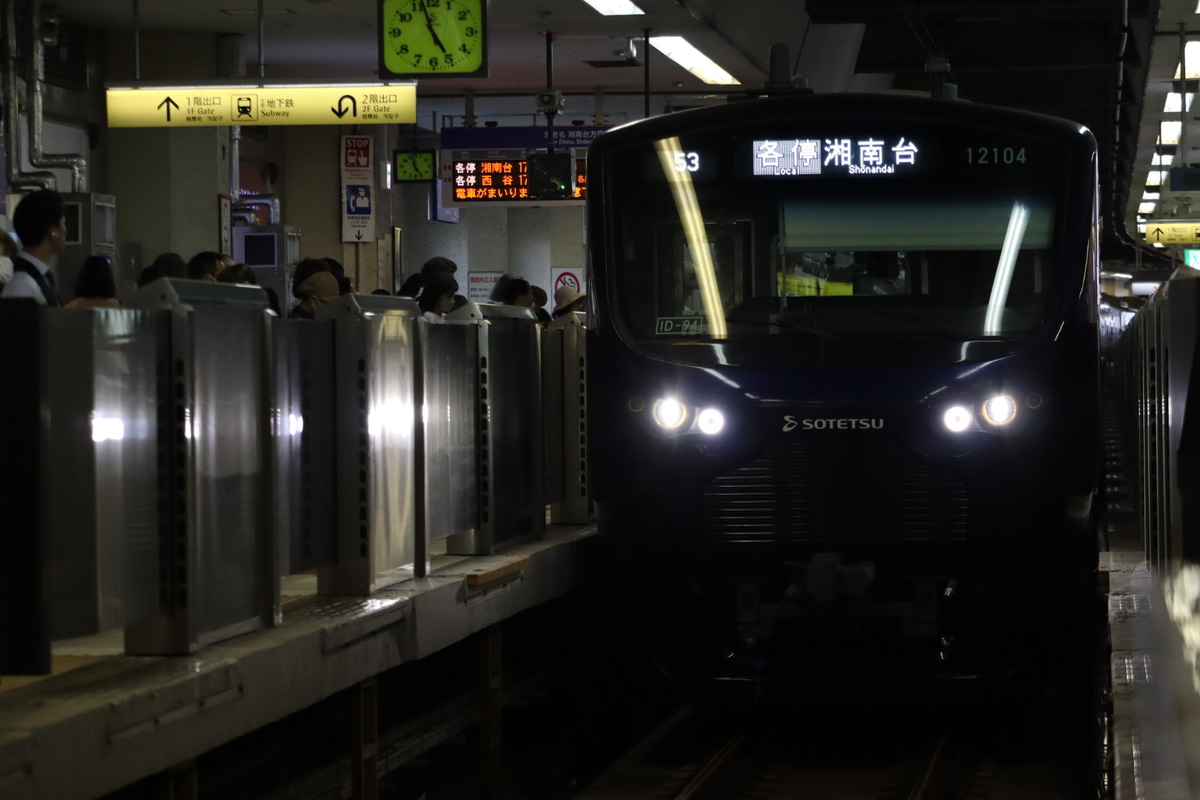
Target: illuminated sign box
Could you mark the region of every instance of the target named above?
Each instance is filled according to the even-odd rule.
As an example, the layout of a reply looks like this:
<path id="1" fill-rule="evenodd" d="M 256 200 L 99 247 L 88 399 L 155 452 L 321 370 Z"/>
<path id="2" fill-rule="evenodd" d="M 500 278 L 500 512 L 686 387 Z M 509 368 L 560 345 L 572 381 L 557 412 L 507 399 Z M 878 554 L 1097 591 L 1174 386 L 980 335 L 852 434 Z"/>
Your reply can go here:
<path id="1" fill-rule="evenodd" d="M 581 205 L 586 198 L 586 176 L 584 172 L 584 158 L 575 158 L 574 188 L 572 193 L 561 196 L 537 196 L 532 186 L 528 157 L 518 156 L 496 158 L 490 157 L 468 158 L 454 152 L 448 160 L 450 172 L 443 195 L 446 206 L 518 204 L 523 205 L 551 204 L 558 205 Z"/>
<path id="2" fill-rule="evenodd" d="M 1145 240 L 1152 244 L 1195 244 L 1200 243 L 1200 220 L 1159 220 L 1151 219 L 1146 222 L 1146 229 L 1144 235 Z"/>
<path id="3" fill-rule="evenodd" d="M 325 85 L 301 84 L 231 84 L 209 85 L 140 84 L 135 86 L 107 88 L 105 92 L 109 127 L 163 127 L 174 128 L 222 126 L 392 124 L 416 122 L 416 88 L 414 83 L 376 83 Z"/>

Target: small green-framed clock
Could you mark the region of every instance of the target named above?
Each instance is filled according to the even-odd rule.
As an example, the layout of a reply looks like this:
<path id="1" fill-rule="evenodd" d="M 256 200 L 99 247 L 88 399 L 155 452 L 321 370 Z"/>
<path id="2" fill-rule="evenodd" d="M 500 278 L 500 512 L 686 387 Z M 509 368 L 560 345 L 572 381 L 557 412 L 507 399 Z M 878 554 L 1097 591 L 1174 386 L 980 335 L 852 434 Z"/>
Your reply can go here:
<path id="1" fill-rule="evenodd" d="M 487 0 L 380 0 L 380 78 L 390 78 L 487 76 Z"/>
<path id="2" fill-rule="evenodd" d="M 407 183 L 430 182 L 436 178 L 437 164 L 436 152 L 432 150 L 398 150 L 393 152 L 393 178 L 394 182 Z"/>

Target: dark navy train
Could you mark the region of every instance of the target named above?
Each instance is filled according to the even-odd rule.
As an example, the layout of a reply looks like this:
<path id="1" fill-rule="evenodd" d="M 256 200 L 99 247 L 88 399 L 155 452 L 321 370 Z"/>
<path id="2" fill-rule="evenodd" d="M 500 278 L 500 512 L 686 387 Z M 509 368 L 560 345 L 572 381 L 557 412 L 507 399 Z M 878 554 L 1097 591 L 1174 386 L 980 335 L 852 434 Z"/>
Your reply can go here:
<path id="1" fill-rule="evenodd" d="M 1070 607 L 1095 566 L 1100 461 L 1098 365 L 1097 153 L 1093 135 L 1076 123 L 1018 111 L 908 95 L 816 95 L 793 92 L 644 120 L 602 135 L 589 150 L 588 244 L 591 261 L 588 418 L 590 487 L 613 564 L 635 588 L 657 665 L 675 677 L 774 679 L 812 672 L 975 675 L 1015 670 Z"/>

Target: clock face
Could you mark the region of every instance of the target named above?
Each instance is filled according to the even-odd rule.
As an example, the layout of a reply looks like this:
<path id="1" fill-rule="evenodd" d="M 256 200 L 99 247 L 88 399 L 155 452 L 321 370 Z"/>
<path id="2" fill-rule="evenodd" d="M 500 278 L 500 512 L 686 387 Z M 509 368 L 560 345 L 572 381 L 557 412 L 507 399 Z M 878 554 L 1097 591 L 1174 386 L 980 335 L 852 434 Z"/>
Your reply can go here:
<path id="1" fill-rule="evenodd" d="M 393 179 L 398 182 L 423 182 L 432 181 L 436 176 L 436 159 L 434 151 L 428 150 L 420 151 L 395 151 L 394 156 L 394 174 Z"/>
<path id="2" fill-rule="evenodd" d="M 485 76 L 487 72 L 486 43 L 486 0 L 381 0 L 381 77 L 448 76 Z"/>

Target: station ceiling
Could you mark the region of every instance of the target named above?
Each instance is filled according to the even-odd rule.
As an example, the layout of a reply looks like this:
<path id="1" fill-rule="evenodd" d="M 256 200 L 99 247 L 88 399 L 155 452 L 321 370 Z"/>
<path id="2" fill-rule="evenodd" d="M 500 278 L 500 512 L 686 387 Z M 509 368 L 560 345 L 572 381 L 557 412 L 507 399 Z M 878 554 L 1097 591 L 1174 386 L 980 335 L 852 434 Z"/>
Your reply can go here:
<path id="1" fill-rule="evenodd" d="M 435 107 L 445 115 L 483 113 L 506 125 L 506 117 L 536 119 L 533 95 L 549 85 L 568 96 L 565 118 L 619 122 L 630 116 L 720 101 L 725 93 L 761 88 L 768 75 L 770 45 L 787 44 L 795 72 L 805 76 L 815 91 L 926 90 L 936 81 L 952 82 L 963 100 L 1016 107 L 1069 118 L 1090 127 L 1100 143 L 1105 258 L 1130 259 L 1145 250 L 1135 218 L 1155 153 L 1181 150 L 1158 144 L 1165 104 L 1185 38 L 1200 32 L 1195 22 L 1196 0 L 636 0 L 645 15 L 603 17 L 581 0 L 491 0 L 489 7 L 489 74 L 483 78 L 431 78 L 418 81 L 418 112 Z M 71 24 L 141 35 L 154 31 L 206 31 L 239 36 L 246 75 L 285 79 L 374 77 L 378 66 L 377 17 L 381 0 L 56 0 L 58 15 Z M 740 86 L 709 86 L 642 43 L 647 36 L 683 35 L 740 81 Z M 1189 208 L 1190 195 L 1163 191 L 1152 216 Z M 139 68 L 142 81 L 162 79 Z"/>

